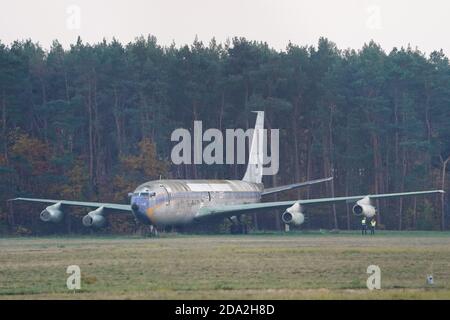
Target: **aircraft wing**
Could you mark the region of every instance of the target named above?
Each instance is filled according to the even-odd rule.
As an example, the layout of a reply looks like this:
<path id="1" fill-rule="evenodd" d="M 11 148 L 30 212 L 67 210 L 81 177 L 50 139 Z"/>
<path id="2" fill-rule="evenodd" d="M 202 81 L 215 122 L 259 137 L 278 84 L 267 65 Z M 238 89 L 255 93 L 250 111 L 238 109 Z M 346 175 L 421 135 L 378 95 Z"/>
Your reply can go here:
<path id="1" fill-rule="evenodd" d="M 298 188 L 315 184 L 323 182 L 330 181 L 334 178 L 333 177 L 329 177 L 327 178 L 319 179 L 302 182 L 288 185 L 281 186 L 270 188 L 264 189 L 264 191 L 260 194 L 262 195 L 266 195 L 276 193 L 283 191 L 290 190 Z"/>
<path id="2" fill-rule="evenodd" d="M 106 203 L 94 202 L 86 202 L 76 201 L 60 200 L 44 199 L 28 198 L 15 198 L 8 201 L 23 201 L 43 203 L 49 203 L 53 204 L 60 203 L 63 205 L 73 206 L 96 207 L 94 208 L 103 207 L 106 209 L 110 209 L 122 211 L 131 211 L 131 205 L 119 204 Z"/>
<path id="3" fill-rule="evenodd" d="M 444 193 L 444 190 L 431 190 L 427 191 L 410 192 L 398 193 L 382 194 L 370 195 L 366 195 L 342 197 L 297 200 L 273 202 L 269 202 L 234 205 L 224 205 L 208 207 L 204 207 L 200 209 L 195 218 L 195 220 L 199 220 L 203 218 L 215 216 L 222 216 L 226 217 L 248 213 L 263 212 L 268 209 L 286 209 L 296 203 L 303 205 L 323 204 L 327 204 L 345 201 L 348 202 L 353 201 L 357 201 L 366 197 L 370 199 L 390 198 L 395 197 L 409 196 L 439 193 Z"/>

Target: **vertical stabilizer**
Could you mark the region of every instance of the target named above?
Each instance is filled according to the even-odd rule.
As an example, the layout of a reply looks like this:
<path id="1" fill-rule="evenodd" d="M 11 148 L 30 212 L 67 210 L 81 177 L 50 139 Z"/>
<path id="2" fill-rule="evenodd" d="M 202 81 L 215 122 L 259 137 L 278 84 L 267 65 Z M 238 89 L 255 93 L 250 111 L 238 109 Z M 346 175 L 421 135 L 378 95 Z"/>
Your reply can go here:
<path id="1" fill-rule="evenodd" d="M 264 125 L 264 111 L 254 111 L 257 115 L 257 117 L 251 143 L 249 155 L 249 159 L 246 172 L 242 180 L 245 181 L 255 183 L 261 183 L 263 174 L 263 155 L 264 131 L 263 133 Z"/>

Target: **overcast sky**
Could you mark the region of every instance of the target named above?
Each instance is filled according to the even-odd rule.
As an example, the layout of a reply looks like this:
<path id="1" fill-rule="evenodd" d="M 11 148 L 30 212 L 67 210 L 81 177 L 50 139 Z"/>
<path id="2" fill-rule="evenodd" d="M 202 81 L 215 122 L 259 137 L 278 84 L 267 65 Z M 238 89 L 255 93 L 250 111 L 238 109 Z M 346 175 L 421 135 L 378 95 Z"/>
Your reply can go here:
<path id="1" fill-rule="evenodd" d="M 450 1 L 446 0 L 285 0 L 158 0 L 33 0 L 2 0 L 0 7 L 0 42 L 10 44 L 13 40 L 30 38 L 48 48 L 53 40 L 57 39 L 66 47 L 75 42 L 79 34 L 85 42 L 91 43 L 100 41 L 104 38 L 110 40 L 114 37 L 125 43 L 133 40 L 136 36 L 151 34 L 156 36 L 160 44 L 168 45 L 174 41 L 177 45 L 192 43 L 196 35 L 201 40 L 207 43 L 213 37 L 222 42 L 234 36 L 243 36 L 249 39 L 266 41 L 271 46 L 277 49 L 284 49 L 289 41 L 302 45 L 315 45 L 320 36 L 327 37 L 337 44 L 339 48 L 360 48 L 364 43 L 373 39 L 388 51 L 395 47 L 411 45 L 427 53 L 442 48 L 448 56 L 450 52 Z"/>

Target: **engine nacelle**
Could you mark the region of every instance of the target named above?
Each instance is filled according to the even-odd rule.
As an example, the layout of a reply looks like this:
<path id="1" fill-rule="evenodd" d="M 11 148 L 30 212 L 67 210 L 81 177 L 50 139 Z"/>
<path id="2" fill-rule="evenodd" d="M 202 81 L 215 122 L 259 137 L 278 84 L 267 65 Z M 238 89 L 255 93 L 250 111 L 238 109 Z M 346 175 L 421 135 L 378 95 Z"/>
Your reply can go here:
<path id="1" fill-rule="evenodd" d="M 286 209 L 286 210 L 282 215 L 282 221 L 287 224 L 297 225 L 298 226 L 304 223 L 305 218 L 303 213 L 301 212 L 302 208 L 298 202 Z"/>
<path id="2" fill-rule="evenodd" d="M 52 205 L 45 208 L 40 214 L 40 219 L 45 222 L 49 222 L 56 223 L 60 222 L 63 219 L 64 215 L 61 209 L 61 203 L 59 202 L 57 203 Z"/>
<path id="3" fill-rule="evenodd" d="M 370 199 L 368 197 L 364 197 L 364 198 L 356 202 L 357 203 L 353 206 L 352 210 L 355 215 L 363 215 L 368 218 L 374 217 L 376 213 L 376 209 L 375 207 L 371 205 Z"/>
<path id="4" fill-rule="evenodd" d="M 104 207 L 102 206 L 90 212 L 82 218 L 82 222 L 85 227 L 89 227 L 100 228 L 104 226 L 106 222 L 106 220 L 104 216 L 103 217 L 104 211 Z"/>

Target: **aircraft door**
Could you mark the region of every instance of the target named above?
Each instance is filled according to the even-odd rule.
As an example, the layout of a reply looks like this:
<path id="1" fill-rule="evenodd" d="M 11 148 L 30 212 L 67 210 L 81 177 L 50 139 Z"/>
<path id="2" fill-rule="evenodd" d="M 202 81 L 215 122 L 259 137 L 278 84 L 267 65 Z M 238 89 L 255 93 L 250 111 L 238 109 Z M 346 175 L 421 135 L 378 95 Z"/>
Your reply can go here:
<path id="1" fill-rule="evenodd" d="M 166 205 L 169 205 L 170 203 L 170 194 L 166 187 L 164 185 L 160 185 L 160 187 L 164 190 L 165 194 L 165 201 Z"/>
<path id="2" fill-rule="evenodd" d="M 205 205 L 203 204 L 207 203 L 211 201 L 211 193 L 209 192 L 201 192 L 200 197 L 200 201 L 201 205 Z"/>

